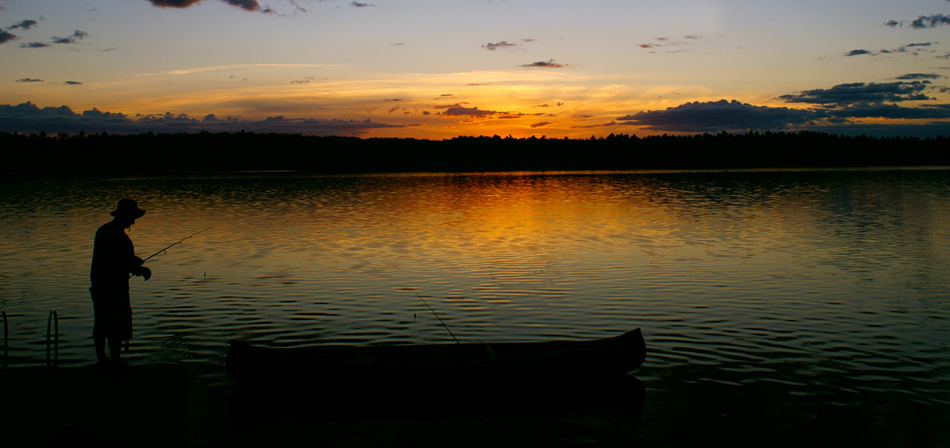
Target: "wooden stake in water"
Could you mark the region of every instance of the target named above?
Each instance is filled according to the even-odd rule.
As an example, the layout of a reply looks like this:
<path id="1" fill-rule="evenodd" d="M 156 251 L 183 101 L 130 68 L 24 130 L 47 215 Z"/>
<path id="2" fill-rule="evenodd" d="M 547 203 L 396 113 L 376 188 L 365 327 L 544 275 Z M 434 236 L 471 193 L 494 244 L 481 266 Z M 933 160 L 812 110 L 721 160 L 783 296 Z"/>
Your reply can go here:
<path id="1" fill-rule="evenodd" d="M 459 340 L 456 338 L 449 328 L 439 316 L 428 304 L 418 293 L 415 293 L 419 299 L 423 301 L 423 302 L 427 307 L 438 319 L 446 329 L 456 342 L 458 344 L 460 344 Z"/>

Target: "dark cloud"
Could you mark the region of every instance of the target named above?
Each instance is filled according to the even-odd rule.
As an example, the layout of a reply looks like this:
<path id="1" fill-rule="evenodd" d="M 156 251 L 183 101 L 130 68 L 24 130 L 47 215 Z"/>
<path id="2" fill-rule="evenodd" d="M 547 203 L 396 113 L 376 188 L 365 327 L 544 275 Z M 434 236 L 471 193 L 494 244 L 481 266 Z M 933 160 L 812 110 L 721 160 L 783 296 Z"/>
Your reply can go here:
<path id="1" fill-rule="evenodd" d="M 554 59 L 551 59 L 547 61 L 540 61 L 521 65 L 521 67 L 532 68 L 532 67 L 537 68 L 559 68 L 568 67 L 568 64 L 562 64 L 556 63 Z"/>
<path id="2" fill-rule="evenodd" d="M 469 83 L 468 86 L 485 86 L 490 85 L 490 83 Z"/>
<path id="3" fill-rule="evenodd" d="M 71 36 L 63 37 L 53 37 L 53 43 L 58 44 L 72 44 L 77 42 L 89 36 L 87 32 L 79 30 L 75 30 Z"/>
<path id="4" fill-rule="evenodd" d="M 893 104 L 859 104 L 849 106 L 844 108 L 826 111 L 821 111 L 826 113 L 829 121 L 834 122 L 851 119 L 860 118 L 903 119 L 946 119 L 950 118 L 950 105 L 946 104 L 934 105 L 925 105 L 918 107 L 911 108 L 898 106 Z"/>
<path id="5" fill-rule="evenodd" d="M 910 22 L 910 27 L 916 29 L 933 28 L 944 25 L 950 25 L 950 16 L 946 16 L 942 14 L 937 14 L 929 16 L 920 16 L 916 19 Z"/>
<path id="6" fill-rule="evenodd" d="M 797 94 L 782 95 L 779 98 L 791 103 L 829 104 L 845 105 L 859 103 L 895 102 L 925 100 L 929 99 L 922 91 L 926 89 L 928 81 L 915 81 L 909 82 L 900 81 L 888 83 L 854 83 L 837 85 L 829 89 L 817 89 L 804 91 Z"/>
<path id="7" fill-rule="evenodd" d="M 587 125 L 579 125 L 571 126 L 571 128 L 578 129 L 588 129 L 602 127 L 611 127 L 623 125 L 630 125 L 633 123 L 617 123 L 616 121 L 612 121 L 607 123 Z"/>
<path id="8" fill-rule="evenodd" d="M 476 119 L 515 119 L 522 118 L 525 114 L 513 112 L 507 112 L 488 110 L 482 110 L 477 107 L 464 107 L 457 105 L 447 108 L 443 111 L 436 114 L 446 117 L 460 117 Z"/>
<path id="9" fill-rule="evenodd" d="M 82 82 L 72 81 L 65 81 L 64 84 L 69 85 L 82 85 Z"/>
<path id="10" fill-rule="evenodd" d="M 531 125 L 530 124 L 530 128 L 534 128 L 546 126 L 551 124 L 553 123 L 545 121 L 543 122 L 535 123 Z"/>
<path id="11" fill-rule="evenodd" d="M 247 11 L 256 12 L 261 12 L 267 14 L 276 12 L 268 7 L 263 9 L 256 0 L 221 0 L 222 2 L 242 9 Z M 187 8 L 198 4 L 202 0 L 148 0 L 154 7 L 167 8 Z M 301 8 L 293 2 L 290 2 L 296 6 L 298 13 Z"/>
<path id="12" fill-rule="evenodd" d="M 83 131 L 94 133 L 106 132 L 113 133 L 139 133 L 150 132 L 163 133 L 208 131 L 213 132 L 239 132 L 243 130 L 258 132 L 295 133 L 310 135 L 361 135 L 373 129 L 405 127 L 366 120 L 361 121 L 333 119 L 327 120 L 308 118 L 289 118 L 282 116 L 269 117 L 263 120 L 243 120 L 231 117 L 218 118 L 213 114 L 206 115 L 201 119 L 192 118 L 184 114 L 142 115 L 131 117 L 121 113 L 104 112 L 95 108 L 77 114 L 66 106 L 41 108 L 30 102 L 17 105 L 0 105 L 0 131 L 29 133 L 42 131 L 76 133 Z"/>
<path id="13" fill-rule="evenodd" d="M 499 48 L 504 48 L 517 47 L 518 44 L 509 43 L 505 41 L 503 41 L 496 43 L 489 43 L 480 47 L 493 51 Z"/>
<path id="14" fill-rule="evenodd" d="M 262 9 L 256 0 L 222 0 L 226 3 L 230 5 L 235 6 L 248 11 L 258 11 Z"/>
<path id="15" fill-rule="evenodd" d="M 14 40 L 18 39 L 18 36 L 3 30 L 0 30 L 0 44 L 1 44 Z"/>
<path id="16" fill-rule="evenodd" d="M 194 5 L 200 2 L 202 0 L 146 0 L 152 3 L 154 7 L 169 8 L 186 8 Z"/>
<path id="17" fill-rule="evenodd" d="M 935 50 L 928 50 L 927 47 L 931 47 L 937 43 L 931 42 L 924 42 L 922 43 L 914 43 L 903 45 L 893 50 L 889 49 L 883 49 L 879 52 L 883 54 L 904 53 L 910 53 L 917 57 L 921 51 L 935 52 Z"/>
<path id="18" fill-rule="evenodd" d="M 893 104 L 871 103 L 850 104 L 840 108 L 822 107 L 811 109 L 795 109 L 780 107 L 756 106 L 736 101 L 721 100 L 716 102 L 703 102 L 688 103 L 663 110 L 647 111 L 621 117 L 609 123 L 597 125 L 576 126 L 582 128 L 605 126 L 628 125 L 644 126 L 647 130 L 677 132 L 706 132 L 756 130 L 821 129 L 827 132 L 837 133 L 838 126 L 858 128 L 863 125 L 851 122 L 856 119 L 911 120 L 950 120 L 950 104 L 928 105 L 910 108 Z M 950 128 L 950 123 L 934 122 L 930 124 L 946 129 Z"/>
<path id="19" fill-rule="evenodd" d="M 463 107 L 451 107 L 440 113 L 443 116 L 451 116 L 477 118 L 484 118 L 506 113 L 488 110 L 480 110 L 476 107 L 467 108 Z"/>
<path id="20" fill-rule="evenodd" d="M 8 30 L 17 29 L 29 30 L 33 27 L 37 26 L 39 24 L 34 20 L 24 20 L 9 27 Z"/>
<path id="21" fill-rule="evenodd" d="M 21 48 L 41 48 L 48 47 L 51 45 L 49 44 L 38 42 L 31 42 L 29 43 L 24 43 L 19 46 Z"/>
<path id="22" fill-rule="evenodd" d="M 862 49 L 855 49 L 857 50 L 852 50 L 844 54 L 844 55 L 849 57 L 861 55 L 874 55 L 874 53 L 870 51 Z"/>
<path id="23" fill-rule="evenodd" d="M 23 78 L 21 79 L 17 79 L 16 82 L 19 83 L 29 83 L 40 82 L 44 82 L 44 80 L 40 79 L 27 78 Z"/>
<path id="24" fill-rule="evenodd" d="M 645 126 L 648 130 L 683 132 L 714 132 L 724 130 L 772 129 L 784 129 L 791 125 L 809 123 L 820 118 L 817 112 L 779 107 L 755 106 L 734 100 L 730 102 L 723 99 L 716 102 L 701 102 L 687 103 L 664 110 L 646 111 L 617 118 L 623 124 Z"/>
<path id="25" fill-rule="evenodd" d="M 656 49 L 660 47 L 667 47 L 671 46 L 675 47 L 693 45 L 696 43 L 690 41 L 700 40 L 704 37 L 697 35 L 685 35 L 681 37 L 686 41 L 674 41 L 669 38 L 663 37 L 657 37 L 653 39 L 660 43 L 652 43 L 638 44 L 638 47 L 645 49 Z M 688 49 L 683 49 L 681 50 L 667 51 L 664 53 L 675 53 L 689 51 Z M 656 53 L 654 50 L 649 53 Z"/>
<path id="26" fill-rule="evenodd" d="M 911 74 L 907 74 L 896 77 L 895 79 L 902 80 L 931 80 L 936 79 L 945 78 L 945 76 L 936 74 L 912 73 Z"/>
<path id="27" fill-rule="evenodd" d="M 353 7 L 360 8 L 371 7 L 375 7 L 378 5 L 367 3 L 362 3 L 354 1 L 353 1 L 349 4 Z"/>
<path id="28" fill-rule="evenodd" d="M 895 20 L 890 20 L 883 23 L 883 25 L 893 28 L 907 26 L 913 29 L 921 29 L 934 28 L 945 25 L 950 25 L 950 17 L 942 14 L 934 14 L 936 15 L 924 16 L 920 16 L 916 19 L 911 21 L 903 20 L 899 21 Z"/>

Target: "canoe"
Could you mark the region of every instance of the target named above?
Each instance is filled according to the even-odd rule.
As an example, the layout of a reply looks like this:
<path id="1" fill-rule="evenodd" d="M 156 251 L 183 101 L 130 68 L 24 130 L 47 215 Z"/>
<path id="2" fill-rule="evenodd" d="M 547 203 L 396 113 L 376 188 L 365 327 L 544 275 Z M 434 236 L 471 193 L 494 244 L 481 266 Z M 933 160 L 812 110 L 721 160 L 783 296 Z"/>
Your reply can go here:
<path id="1" fill-rule="evenodd" d="M 514 387 L 542 382 L 589 381 L 606 376 L 625 374 L 639 367 L 645 359 L 645 344 L 639 328 L 616 336 L 594 340 L 558 340 L 545 342 L 505 343 L 479 343 L 379 346 L 360 346 L 332 345 L 297 348 L 276 348 L 257 346 L 244 341 L 232 340 L 226 359 L 226 368 L 230 377 L 238 383 L 250 385 L 292 385 L 296 387 L 345 387 L 349 385 L 380 388 L 393 387 L 449 387 L 462 384 L 471 389 L 496 388 L 503 384 Z"/>
<path id="2" fill-rule="evenodd" d="M 226 368 L 231 378 L 241 384 L 228 399 L 228 414 L 234 427 L 241 427 L 260 419 L 278 416 L 291 417 L 347 418 L 386 417 L 405 418 L 518 413 L 543 413 L 584 409 L 609 409 L 639 415 L 645 400 L 645 384 L 627 373 L 641 366 L 645 356 L 645 344 L 640 330 L 636 329 L 617 336 L 594 340 L 517 343 L 482 343 L 387 346 L 348 346 L 334 345 L 299 348 L 269 348 L 233 339 L 226 360 Z"/>

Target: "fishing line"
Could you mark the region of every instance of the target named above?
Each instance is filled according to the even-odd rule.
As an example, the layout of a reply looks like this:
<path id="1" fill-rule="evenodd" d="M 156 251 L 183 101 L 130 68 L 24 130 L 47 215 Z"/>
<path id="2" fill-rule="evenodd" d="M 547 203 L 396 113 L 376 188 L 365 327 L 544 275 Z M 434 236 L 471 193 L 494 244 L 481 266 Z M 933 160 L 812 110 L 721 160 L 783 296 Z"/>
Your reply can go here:
<path id="1" fill-rule="evenodd" d="M 415 293 L 419 299 L 423 301 L 426 306 L 438 319 L 446 329 L 456 342 L 458 344 L 460 344 L 459 340 L 455 336 L 449 328 L 444 322 L 441 318 L 428 304 L 418 293 Z"/>

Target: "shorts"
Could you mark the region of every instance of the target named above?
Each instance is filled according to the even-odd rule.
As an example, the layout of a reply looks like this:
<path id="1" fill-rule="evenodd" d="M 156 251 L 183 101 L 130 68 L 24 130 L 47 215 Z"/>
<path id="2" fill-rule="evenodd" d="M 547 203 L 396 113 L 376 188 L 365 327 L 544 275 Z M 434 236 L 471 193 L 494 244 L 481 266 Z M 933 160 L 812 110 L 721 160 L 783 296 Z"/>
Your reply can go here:
<path id="1" fill-rule="evenodd" d="M 115 340 L 130 340 L 132 336 L 132 314 L 129 291 L 122 290 L 97 291 L 90 287 L 94 308 L 94 322 L 93 335 L 94 339 L 105 338 Z"/>

